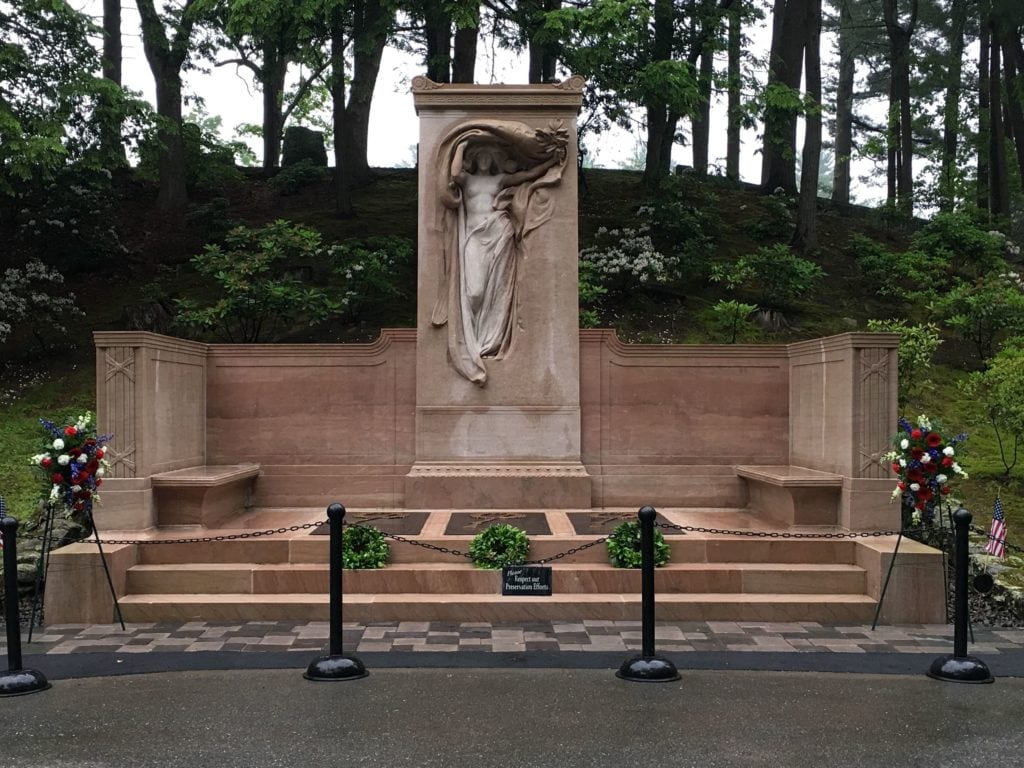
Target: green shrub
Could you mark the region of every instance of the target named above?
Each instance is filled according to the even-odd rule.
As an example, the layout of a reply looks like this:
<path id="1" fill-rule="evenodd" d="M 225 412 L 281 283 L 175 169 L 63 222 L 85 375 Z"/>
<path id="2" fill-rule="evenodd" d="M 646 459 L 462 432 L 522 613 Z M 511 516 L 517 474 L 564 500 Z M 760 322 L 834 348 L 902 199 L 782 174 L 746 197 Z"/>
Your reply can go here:
<path id="1" fill-rule="evenodd" d="M 75 302 L 75 295 L 64 288 L 64 277 L 57 271 L 47 266 L 37 259 L 31 259 L 21 268 L 8 268 L 0 276 L 0 344 L 4 343 L 11 334 L 23 329 L 30 331 L 43 350 L 64 346 L 68 341 L 69 328 L 84 315 Z"/>
<path id="2" fill-rule="evenodd" d="M 578 261 L 579 277 L 578 287 L 579 295 L 579 322 L 581 328 L 594 328 L 600 324 L 600 319 L 595 306 L 603 295 L 607 294 L 607 289 L 600 283 L 600 279 L 595 266 L 592 262 L 581 259 Z"/>
<path id="3" fill-rule="evenodd" d="M 963 386 L 964 393 L 972 400 L 979 414 L 990 421 L 995 431 L 1002 463 L 1007 477 L 1016 464 L 1018 449 L 1024 436 L 1024 337 L 1010 341 L 993 359 L 989 360 L 987 370 L 972 373 Z"/>
<path id="4" fill-rule="evenodd" d="M 521 564 L 526 561 L 530 547 L 528 536 L 523 530 L 508 524 L 492 525 L 475 536 L 470 543 L 469 554 L 477 568 L 493 569 Z"/>
<path id="5" fill-rule="evenodd" d="M 321 289 L 307 286 L 287 272 L 301 264 L 315 261 L 319 251 L 320 237 L 319 232 L 282 220 L 260 228 L 239 227 L 229 232 L 223 245 L 211 244 L 191 260 L 197 271 L 212 278 L 218 285 L 220 295 L 211 304 L 201 305 L 193 299 L 178 299 L 176 323 L 189 331 L 213 333 L 232 343 L 256 343 L 280 328 L 289 329 L 294 320 L 303 319 L 312 325 L 342 311 L 341 303 L 333 300 Z"/>
<path id="6" fill-rule="evenodd" d="M 409 295 L 407 289 L 415 285 L 415 248 L 411 239 L 395 236 L 375 236 L 368 238 L 348 241 L 328 247 L 323 252 L 336 277 L 341 279 L 343 284 L 343 295 L 340 302 L 342 309 L 350 314 L 368 311 L 388 303 L 411 301 L 415 298 Z"/>
<path id="7" fill-rule="evenodd" d="M 873 239 L 860 234 L 853 234 L 844 252 L 855 260 L 870 289 L 880 295 L 885 296 L 914 299 L 929 295 L 939 286 L 945 283 L 945 267 L 943 263 L 914 251 L 901 253 L 892 251 Z"/>
<path id="8" fill-rule="evenodd" d="M 900 337 L 898 352 L 899 404 L 902 408 L 913 397 L 930 388 L 931 383 L 928 376 L 934 354 L 942 342 L 938 332 L 939 328 L 935 324 L 910 325 L 907 321 L 898 319 L 884 320 L 871 319 L 867 324 L 869 331 L 897 333 Z"/>
<path id="9" fill-rule="evenodd" d="M 243 177 L 236 166 L 236 156 L 250 151 L 243 142 L 224 142 L 217 136 L 220 118 L 205 118 L 200 115 L 200 123 L 186 122 L 182 127 L 187 185 L 204 189 L 218 189 Z M 139 142 L 139 163 L 136 174 L 141 178 L 156 182 L 159 177 L 158 165 L 160 145 L 159 135 L 154 130 Z"/>
<path id="10" fill-rule="evenodd" d="M 388 562 L 390 555 L 390 548 L 383 533 L 374 526 L 356 524 L 345 527 L 342 534 L 342 549 L 343 567 L 349 569 L 376 569 L 384 567 Z"/>
<path id="11" fill-rule="evenodd" d="M 276 175 L 272 177 L 269 183 L 282 196 L 294 195 L 304 188 L 321 181 L 326 177 L 326 169 L 309 159 L 304 159 L 296 163 L 282 168 Z"/>
<path id="12" fill-rule="evenodd" d="M 752 319 L 753 314 L 757 309 L 757 305 L 734 301 L 719 300 L 707 313 L 708 321 L 717 339 L 730 343 L 749 339 L 757 336 L 758 330 Z"/>
<path id="13" fill-rule="evenodd" d="M 791 209 L 792 201 L 783 194 L 774 194 L 761 198 L 761 206 L 764 212 L 763 216 L 752 221 L 747 227 L 747 231 L 755 241 L 788 241 L 792 235 L 795 227 L 795 220 Z"/>
<path id="14" fill-rule="evenodd" d="M 963 340 L 973 346 L 978 359 L 983 360 L 991 356 L 1001 340 L 1024 332 L 1024 284 L 1019 276 L 1014 273 L 991 274 L 972 283 L 961 282 L 930 305 L 933 312 Z"/>
<path id="15" fill-rule="evenodd" d="M 945 268 L 950 282 L 957 279 L 974 280 L 994 271 L 1002 271 L 1006 267 L 1003 255 L 1005 239 L 998 232 L 994 233 L 980 227 L 966 213 L 955 212 L 951 213 L 939 213 L 913 236 L 914 250 L 922 254 L 926 260 L 939 262 Z"/>
<path id="16" fill-rule="evenodd" d="M 815 281 L 823 275 L 821 268 L 813 262 L 798 256 L 786 245 L 763 246 L 752 254 L 744 256 L 731 264 L 718 264 L 711 268 L 711 281 L 724 283 L 729 290 L 742 289 L 758 298 L 758 305 L 769 310 L 784 310 L 790 308 L 792 302 L 810 291 Z"/>
<path id="17" fill-rule="evenodd" d="M 607 549 L 610 561 L 613 566 L 619 568 L 638 568 L 642 567 L 641 534 L 639 521 L 628 521 L 617 526 L 607 541 Z M 654 556 L 655 566 L 659 567 L 666 564 L 670 558 L 670 548 L 660 531 L 654 530 Z"/>

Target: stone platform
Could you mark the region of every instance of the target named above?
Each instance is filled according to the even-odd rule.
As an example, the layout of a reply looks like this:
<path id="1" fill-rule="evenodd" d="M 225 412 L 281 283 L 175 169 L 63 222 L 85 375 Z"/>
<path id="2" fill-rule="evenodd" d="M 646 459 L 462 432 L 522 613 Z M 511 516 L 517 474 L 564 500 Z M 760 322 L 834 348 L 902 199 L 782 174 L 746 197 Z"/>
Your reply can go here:
<path id="1" fill-rule="evenodd" d="M 634 620 L 640 615 L 640 571 L 612 568 L 603 543 L 553 561 L 552 597 L 501 597 L 499 572 L 474 569 L 465 556 L 472 534 L 449 534 L 454 519 L 462 529 L 502 522 L 516 523 L 516 516 L 542 517 L 550 533 L 531 536 L 531 559 L 548 559 L 600 539 L 592 528 L 634 518 L 635 510 L 415 511 L 356 508 L 347 519 L 370 522 L 386 532 L 402 530 L 407 541 L 391 541 L 391 565 L 378 571 L 345 571 L 345 618 L 354 621 L 486 621 L 496 623 L 565 620 Z M 841 529 L 826 526 L 782 528 L 747 510 L 707 509 L 660 509 L 663 519 L 676 525 L 732 530 L 735 534 L 664 531 L 673 554 L 669 565 L 657 571 L 658 619 L 674 621 L 810 621 L 858 624 L 871 621 L 896 537 L 828 539 L 787 539 L 741 535 L 772 532 L 835 533 Z M 125 620 L 135 622 L 326 620 L 328 616 L 328 537 L 314 533 L 324 514 L 320 509 L 255 509 L 218 528 L 167 527 L 143 532 L 104 532 L 106 541 L 200 539 L 186 543 L 106 545 Z M 76 544 L 53 553 L 46 607 L 48 622 L 109 622 L 113 609 L 94 545 Z M 943 620 L 940 553 L 904 539 L 883 608 L 884 623 L 932 623 Z M 300 528 L 264 535 L 265 529 L 294 527 Z"/>

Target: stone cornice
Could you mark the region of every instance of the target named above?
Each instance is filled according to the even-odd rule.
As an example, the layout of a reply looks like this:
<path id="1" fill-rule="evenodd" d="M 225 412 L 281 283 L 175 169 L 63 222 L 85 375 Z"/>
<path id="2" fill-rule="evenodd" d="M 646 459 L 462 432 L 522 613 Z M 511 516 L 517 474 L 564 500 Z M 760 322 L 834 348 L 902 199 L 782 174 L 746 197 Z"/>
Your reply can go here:
<path id="1" fill-rule="evenodd" d="M 569 107 L 576 111 L 581 108 L 584 78 L 577 74 L 560 83 L 550 84 L 485 85 L 481 84 L 444 84 L 436 83 L 423 76 L 414 77 L 412 81 L 412 92 L 417 113 L 434 110 L 478 106 L 484 106 L 495 109 L 508 108 L 522 109 L 545 108 L 562 108 Z"/>

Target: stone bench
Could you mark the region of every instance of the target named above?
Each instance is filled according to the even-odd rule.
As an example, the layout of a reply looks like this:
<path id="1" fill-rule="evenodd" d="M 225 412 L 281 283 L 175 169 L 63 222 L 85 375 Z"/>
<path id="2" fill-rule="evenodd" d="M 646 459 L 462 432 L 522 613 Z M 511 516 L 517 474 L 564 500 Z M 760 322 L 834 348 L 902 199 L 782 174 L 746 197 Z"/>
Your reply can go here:
<path id="1" fill-rule="evenodd" d="M 746 482 L 748 489 L 748 508 L 787 525 L 836 525 L 844 476 L 801 467 L 785 465 L 772 465 L 758 466 L 736 466 L 736 474 Z"/>
<path id="2" fill-rule="evenodd" d="M 158 525 L 199 525 L 210 527 L 244 511 L 251 503 L 252 487 L 260 472 L 259 464 L 239 464 L 235 465 L 215 465 L 191 467 L 158 474 L 151 476 Z"/>

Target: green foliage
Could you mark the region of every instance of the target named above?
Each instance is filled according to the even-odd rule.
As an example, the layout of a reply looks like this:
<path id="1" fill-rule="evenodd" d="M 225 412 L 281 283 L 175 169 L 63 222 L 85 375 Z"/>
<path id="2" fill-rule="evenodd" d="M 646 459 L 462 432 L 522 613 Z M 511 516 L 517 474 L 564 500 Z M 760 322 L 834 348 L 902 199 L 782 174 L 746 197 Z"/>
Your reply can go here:
<path id="1" fill-rule="evenodd" d="M 731 290 L 741 289 L 758 297 L 758 305 L 771 310 L 783 310 L 791 307 L 792 303 L 809 292 L 815 282 L 824 274 L 821 268 L 813 262 L 798 256 L 786 245 L 763 246 L 752 254 L 742 257 L 732 264 L 717 264 L 712 267 L 711 280 L 725 284 Z"/>
<path id="2" fill-rule="evenodd" d="M 1003 257 L 1004 238 L 997 232 L 993 233 L 981 228 L 967 214 L 958 212 L 948 213 L 938 213 L 913 238 L 914 250 L 923 254 L 926 259 L 940 262 L 945 269 L 950 282 L 958 279 L 973 280 L 995 271 L 1006 269 Z"/>
<path id="3" fill-rule="evenodd" d="M 1006 337 L 1024 333 L 1024 283 L 1016 273 L 990 274 L 972 283 L 962 282 L 932 303 L 931 310 L 963 340 L 972 345 L 979 360 L 983 360 L 992 355 L 998 343 Z"/>
<path id="4" fill-rule="evenodd" d="M 383 568 L 388 562 L 390 555 L 390 548 L 383 533 L 374 526 L 357 524 L 346 526 L 342 531 L 342 555 L 343 567 L 349 569 L 376 569 Z"/>
<path id="5" fill-rule="evenodd" d="M 581 259 L 578 261 L 579 273 L 579 310 L 580 328 L 594 328 L 599 326 L 600 319 L 595 306 L 602 297 L 607 294 L 607 289 L 600 282 L 600 278 L 596 267 L 592 262 Z"/>
<path id="6" fill-rule="evenodd" d="M 872 239 L 858 233 L 851 236 L 845 254 L 855 259 L 869 287 L 880 295 L 914 299 L 928 295 L 932 288 L 943 281 L 944 267 L 942 262 L 914 251 L 902 253 L 894 252 Z"/>
<path id="7" fill-rule="evenodd" d="M 760 202 L 763 211 L 763 215 L 752 221 L 747 228 L 752 238 L 758 241 L 788 241 L 792 235 L 795 227 L 795 220 L 792 210 L 792 200 L 781 194 L 773 194 L 762 198 Z"/>
<path id="8" fill-rule="evenodd" d="M 757 305 L 740 302 L 735 300 L 719 300 L 708 312 L 708 322 L 717 338 L 728 343 L 735 343 L 739 341 L 745 341 L 756 337 L 758 330 L 752 319 L 752 315 L 757 309 Z"/>
<path id="9" fill-rule="evenodd" d="M 1024 339 L 1015 339 L 990 360 L 986 370 L 971 374 L 963 386 L 963 391 L 973 402 L 976 410 L 990 422 L 994 430 L 1005 475 L 1009 475 L 1016 463 L 1019 446 L 1024 436 Z"/>
<path id="10" fill-rule="evenodd" d="M 194 299 L 179 299 L 176 323 L 194 332 L 211 332 L 232 343 L 255 343 L 278 328 L 288 329 L 293 322 L 300 319 L 313 324 L 341 311 L 341 304 L 331 299 L 325 291 L 305 285 L 288 271 L 316 259 L 320 244 L 319 232 L 282 220 L 260 228 L 239 227 L 228 232 L 223 246 L 212 243 L 191 260 L 197 271 L 212 278 L 219 286 L 219 296 L 213 303 L 202 306 Z"/>
<path id="11" fill-rule="evenodd" d="M 0 45 L 0 195 L 12 195 L 24 182 L 46 181 L 68 164 L 87 162 L 98 168 L 107 160 L 98 150 L 101 127 L 114 117 L 139 116 L 142 112 L 140 103 L 128 97 L 116 86 L 99 76 L 100 59 L 89 38 L 102 34 L 84 14 L 77 11 L 64 0 L 21 0 L 0 5 L 0 29 L 4 30 Z"/>
<path id="12" fill-rule="evenodd" d="M 910 325 L 907 321 L 898 319 L 882 320 L 872 319 L 867 322 L 868 330 L 875 332 L 899 333 L 900 338 L 898 350 L 899 404 L 902 409 L 913 397 L 918 396 L 931 386 L 929 375 L 934 354 L 942 342 L 938 327 L 933 324 Z"/>
<path id="13" fill-rule="evenodd" d="M 529 552 L 529 538 L 523 530 L 508 524 L 492 525 L 473 537 L 469 547 L 470 556 L 477 568 L 492 569 L 525 563 Z"/>
<path id="14" fill-rule="evenodd" d="M 284 167 L 270 179 L 270 186 L 284 196 L 293 195 L 313 184 L 323 181 L 326 176 L 326 170 L 321 166 L 310 159 L 304 159 Z"/>
<path id="15" fill-rule="evenodd" d="M 596 232 L 594 245 L 580 251 L 580 261 L 590 263 L 591 273 L 608 291 L 622 293 L 631 291 L 650 283 L 666 283 L 680 276 L 679 259 L 673 255 L 664 253 L 657 249 L 652 240 L 650 225 L 646 223 L 637 228 L 608 229 L 602 226 Z"/>
<path id="16" fill-rule="evenodd" d="M 704 276 L 708 267 L 708 260 L 714 251 L 721 224 L 717 213 L 718 201 L 715 194 L 686 176 L 672 176 L 659 187 L 658 194 L 653 200 L 638 209 L 638 215 L 647 219 L 652 238 L 659 251 L 669 254 L 677 264 L 677 271 L 692 277 Z"/>
<path id="17" fill-rule="evenodd" d="M 37 259 L 31 259 L 21 268 L 7 268 L 0 279 L 0 344 L 4 343 L 12 333 L 22 329 L 30 331 L 44 351 L 52 347 L 65 346 L 68 327 L 84 316 L 75 303 L 75 296 L 63 288 L 64 280 L 63 276 Z"/>
<path id="18" fill-rule="evenodd" d="M 613 566 L 619 568 L 638 568 L 642 567 L 641 534 L 639 521 L 628 521 L 617 526 L 607 541 L 607 549 L 610 561 Z M 655 529 L 654 534 L 654 559 L 656 568 L 662 566 L 669 562 L 670 556 L 670 548 L 661 532 Z"/>
<path id="19" fill-rule="evenodd" d="M 408 239 L 395 236 L 376 236 L 359 240 L 352 240 L 328 247 L 324 252 L 336 276 L 343 279 L 344 291 L 340 303 L 341 309 L 351 314 L 370 310 L 381 305 L 413 300 L 405 293 L 404 286 L 414 285 L 413 275 L 416 267 L 414 244 Z"/>
<path id="20" fill-rule="evenodd" d="M 241 178 L 241 174 L 236 165 L 236 155 L 251 152 L 245 144 L 239 141 L 223 142 L 217 133 L 220 123 L 220 117 L 209 118 L 200 115 L 199 122 L 185 122 L 182 126 L 182 136 L 185 153 L 186 181 L 188 185 L 203 189 L 216 190 Z M 159 177 L 159 160 L 160 142 L 156 130 L 145 135 L 139 145 L 139 163 L 137 171 L 140 178 L 156 182 Z"/>

